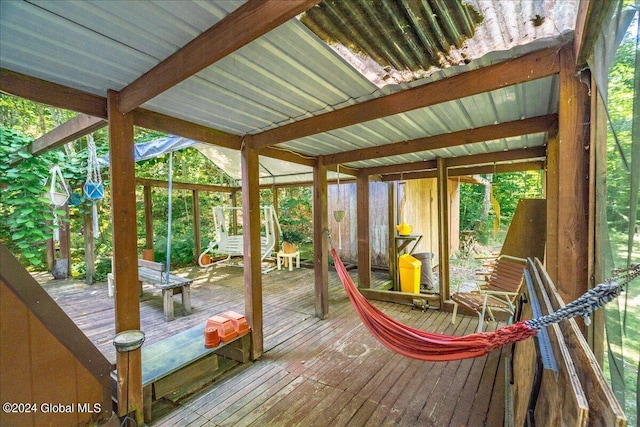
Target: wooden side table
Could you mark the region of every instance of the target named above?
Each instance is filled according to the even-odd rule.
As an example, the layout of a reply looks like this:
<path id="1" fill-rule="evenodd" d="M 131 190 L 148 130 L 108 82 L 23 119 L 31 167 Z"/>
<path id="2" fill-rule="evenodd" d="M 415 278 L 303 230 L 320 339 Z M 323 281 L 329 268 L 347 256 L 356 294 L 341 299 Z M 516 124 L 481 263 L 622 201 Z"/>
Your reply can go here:
<path id="1" fill-rule="evenodd" d="M 291 253 L 285 253 L 282 251 L 277 252 L 277 269 L 281 271 L 282 263 L 284 259 L 284 267 L 288 266 L 289 271 L 293 271 L 293 260 L 295 257 L 296 263 L 296 268 L 300 268 L 300 252 L 298 251 Z"/>

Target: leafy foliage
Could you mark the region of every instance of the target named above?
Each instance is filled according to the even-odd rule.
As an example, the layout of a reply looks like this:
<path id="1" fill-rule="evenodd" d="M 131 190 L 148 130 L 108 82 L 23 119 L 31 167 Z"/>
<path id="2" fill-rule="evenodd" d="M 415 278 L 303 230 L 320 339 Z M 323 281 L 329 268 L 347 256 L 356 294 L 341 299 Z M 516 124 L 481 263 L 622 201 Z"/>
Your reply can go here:
<path id="1" fill-rule="evenodd" d="M 500 206 L 500 227 L 505 230 L 511 222 L 520 198 L 540 198 L 542 194 L 542 171 L 529 171 L 525 172 L 504 173 L 494 174 L 490 179 L 494 194 Z M 495 213 L 491 209 L 488 217 L 483 220 L 481 216 L 483 207 L 484 185 L 461 183 L 460 188 L 460 230 L 475 230 L 477 240 L 483 244 L 487 244 L 491 236 L 492 224 Z"/>
<path id="2" fill-rule="evenodd" d="M 3 184 L 0 201 L 0 211 L 4 220 L 0 228 L 0 238 L 7 243 L 12 252 L 19 255 L 23 262 L 36 267 L 42 266 L 45 261 L 44 253 L 42 249 L 44 241 L 52 235 L 54 227 L 46 221 L 52 222 L 55 214 L 64 215 L 64 211 L 52 211 L 48 205 L 49 200 L 43 196 L 44 190 L 43 186 L 48 172 L 47 167 L 34 159 L 28 151 L 23 148 L 31 142 L 31 138 L 10 129 L 0 127 L 0 156 L 7 160 L 0 164 L 0 184 Z M 24 160 L 16 167 L 10 166 L 15 160 Z"/>

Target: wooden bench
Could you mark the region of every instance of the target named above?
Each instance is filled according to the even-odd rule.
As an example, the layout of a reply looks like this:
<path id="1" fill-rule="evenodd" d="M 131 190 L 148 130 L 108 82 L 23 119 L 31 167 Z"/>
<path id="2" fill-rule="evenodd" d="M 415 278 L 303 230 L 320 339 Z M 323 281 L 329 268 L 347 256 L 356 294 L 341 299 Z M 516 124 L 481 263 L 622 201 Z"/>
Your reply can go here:
<path id="1" fill-rule="evenodd" d="M 146 260 L 138 259 L 138 276 L 140 284 L 140 290 L 142 295 L 142 284 L 146 283 L 162 290 L 163 306 L 163 310 L 166 322 L 174 319 L 173 295 L 181 294 L 182 299 L 183 315 L 191 314 L 190 284 L 194 283 L 192 279 L 182 277 L 166 273 L 164 264 Z M 109 273 L 108 277 L 109 295 L 113 295 L 114 278 L 113 274 Z"/>
<path id="2" fill-rule="evenodd" d="M 204 347 L 204 323 L 149 345 L 143 345 L 141 350 L 142 358 L 143 409 L 145 422 L 151 421 L 152 408 L 153 402 L 164 398 L 174 402 L 212 382 L 216 378 L 240 363 L 245 363 L 249 361 L 250 357 L 251 335 L 250 331 L 231 340 L 226 343 L 222 342 L 216 347 L 208 348 Z M 117 371 L 113 371 L 111 376 L 116 390 Z"/>

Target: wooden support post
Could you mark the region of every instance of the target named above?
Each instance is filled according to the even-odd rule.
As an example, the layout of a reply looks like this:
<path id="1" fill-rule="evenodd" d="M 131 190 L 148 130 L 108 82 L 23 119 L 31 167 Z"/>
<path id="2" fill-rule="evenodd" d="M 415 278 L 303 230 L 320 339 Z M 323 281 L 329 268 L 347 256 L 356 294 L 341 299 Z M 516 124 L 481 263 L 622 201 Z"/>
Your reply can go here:
<path id="1" fill-rule="evenodd" d="M 395 241 L 397 218 L 397 189 L 398 183 L 395 181 L 388 184 L 388 219 L 389 225 L 388 230 L 389 242 L 388 240 L 389 256 L 389 271 L 390 277 L 393 282 L 393 290 L 399 291 L 400 289 L 399 284 L 396 279 L 397 261 L 396 245 Z"/>
<path id="2" fill-rule="evenodd" d="M 314 169 L 313 176 L 314 183 L 313 188 L 313 233 L 315 293 L 315 306 L 316 316 L 321 319 L 325 319 L 329 312 L 328 268 L 328 254 L 329 248 L 325 230 L 328 230 L 328 195 L 327 168 L 322 162 L 322 156 L 320 156 Z"/>
<path id="3" fill-rule="evenodd" d="M 66 276 L 69 277 L 71 276 L 71 265 L 70 242 L 70 228 L 69 207 L 68 203 L 64 203 L 66 204 L 61 208 L 65 213 L 64 218 L 61 219 L 59 229 L 60 259 L 67 259 L 66 272 Z"/>
<path id="4" fill-rule="evenodd" d="M 84 244 L 85 252 L 84 256 L 86 269 L 85 274 L 85 282 L 90 285 L 94 283 L 95 269 L 95 240 L 93 230 L 93 225 L 92 214 L 86 211 L 83 216 L 84 222 Z"/>
<path id="5" fill-rule="evenodd" d="M 144 185 L 143 190 L 144 188 L 144 208 L 145 230 L 145 248 L 153 250 L 154 246 L 153 225 L 153 220 L 152 193 L 152 189 L 150 185 Z"/>
<path id="6" fill-rule="evenodd" d="M 440 306 L 444 307 L 444 301 L 450 300 L 449 273 L 449 214 L 448 191 L 448 174 L 446 162 L 445 158 L 437 158 L 437 170 L 438 176 L 437 183 L 438 189 L 437 193 L 438 200 L 439 254 L 439 276 Z"/>
<path id="7" fill-rule="evenodd" d="M 244 264 L 245 301 L 245 314 L 248 322 L 252 329 L 252 359 L 254 360 L 260 357 L 263 351 L 263 320 L 262 287 L 260 221 L 259 166 L 259 158 L 258 151 L 252 148 L 251 137 L 247 136 L 244 141 L 243 147 L 241 151 L 242 169 L 242 201 Z"/>
<path id="8" fill-rule="evenodd" d="M 128 330 L 140 330 L 139 292 L 137 256 L 137 231 L 135 189 L 135 177 L 133 143 L 133 114 L 121 114 L 118 110 L 118 92 L 108 90 L 108 107 L 111 167 L 110 172 L 112 191 L 111 211 L 113 228 L 113 252 L 114 256 L 113 269 L 115 281 L 115 321 L 116 333 Z M 117 353 L 117 374 L 118 406 L 119 416 L 135 411 L 135 418 L 138 426 L 144 423 L 141 365 L 141 351 L 139 349 L 125 353 Z"/>
<path id="9" fill-rule="evenodd" d="M 588 290 L 588 191 L 589 127 L 589 103 L 588 86 L 579 79 L 576 70 L 573 46 L 564 46 L 560 52 L 560 79 L 558 147 L 558 272 L 557 287 L 566 301 L 572 301 Z M 580 321 L 581 327 L 585 325 Z"/>
<path id="10" fill-rule="evenodd" d="M 55 261 L 55 244 L 53 236 L 47 239 L 45 243 L 46 247 L 46 253 L 47 269 L 49 272 L 53 272 Z M 46 225 L 51 226 L 52 224 L 52 220 L 46 220 Z"/>
<path id="11" fill-rule="evenodd" d="M 371 284 L 371 260 L 370 253 L 369 230 L 369 175 L 362 173 L 357 176 L 357 229 L 358 253 L 357 257 L 358 261 L 358 271 L 359 287 L 370 288 Z"/>
<path id="12" fill-rule="evenodd" d="M 194 254 L 195 262 L 198 263 L 198 257 L 202 249 L 201 240 L 200 214 L 199 191 L 194 189 L 192 192 L 193 223 L 194 237 Z"/>
<path id="13" fill-rule="evenodd" d="M 547 234 L 546 255 L 545 262 L 547 271 L 553 281 L 557 283 L 558 273 L 558 213 L 559 209 L 558 198 L 558 138 L 557 133 L 549 135 L 547 146 L 547 154 L 546 161 L 547 163 L 545 185 L 545 196 L 547 200 Z"/>

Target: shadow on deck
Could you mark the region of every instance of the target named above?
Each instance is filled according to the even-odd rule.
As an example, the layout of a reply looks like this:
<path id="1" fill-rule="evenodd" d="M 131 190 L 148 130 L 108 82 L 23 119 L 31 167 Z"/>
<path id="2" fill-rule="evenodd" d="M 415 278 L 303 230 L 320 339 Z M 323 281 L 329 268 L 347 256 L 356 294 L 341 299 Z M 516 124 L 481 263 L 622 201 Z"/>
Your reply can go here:
<path id="1" fill-rule="evenodd" d="M 330 311 L 326 321 L 315 317 L 313 270 L 303 268 L 292 271 L 273 271 L 263 276 L 264 354 L 259 360 L 240 366 L 200 391 L 176 403 L 167 402 L 155 406 L 151 425 L 228 426 L 242 425 L 361 426 L 389 425 L 410 426 L 465 426 L 502 425 L 504 408 L 504 366 L 500 350 L 478 359 L 449 362 L 424 362 L 402 357 L 383 346 L 362 325 L 335 273 L 329 271 Z M 177 274 L 193 278 L 192 293 L 193 314 L 183 317 L 176 297 L 176 320 L 164 322 L 160 291 L 147 287 L 141 301 L 141 328 L 146 334 L 145 346 L 205 321 L 208 317 L 230 310 L 244 313 L 244 288 L 242 267 L 214 267 L 208 270 L 193 268 L 179 270 Z M 106 356 L 110 361 L 115 362 L 114 334 L 114 301 L 108 297 L 106 283 L 89 286 L 77 281 L 51 281 L 37 277 L 49 293 Z M 477 318 L 460 316 L 456 325 L 450 324 L 450 314 L 432 310 L 423 312 L 404 305 L 375 301 L 376 306 L 403 323 L 430 331 L 458 335 L 473 333 L 477 326 Z M 372 273 L 377 286 L 388 279 L 388 274 Z"/>

